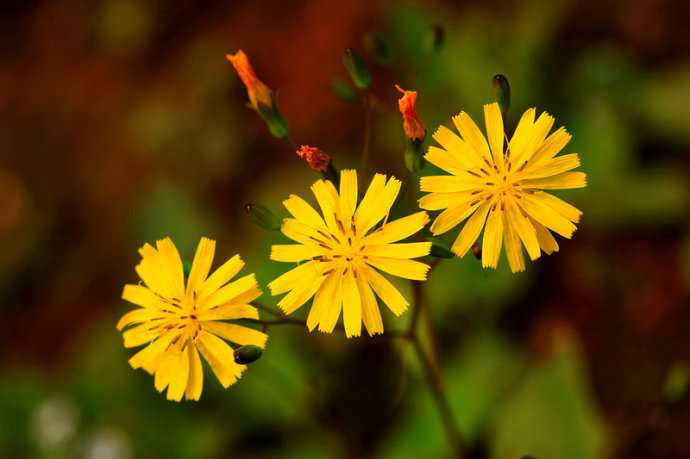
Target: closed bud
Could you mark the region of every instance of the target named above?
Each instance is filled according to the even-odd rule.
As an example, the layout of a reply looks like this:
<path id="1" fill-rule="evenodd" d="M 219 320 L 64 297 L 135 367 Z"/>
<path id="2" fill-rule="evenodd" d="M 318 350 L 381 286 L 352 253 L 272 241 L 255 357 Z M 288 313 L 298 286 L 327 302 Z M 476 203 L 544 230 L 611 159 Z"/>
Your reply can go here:
<path id="1" fill-rule="evenodd" d="M 505 76 L 501 74 L 498 74 L 493 77 L 492 82 L 493 90 L 494 88 L 495 98 L 499 105 L 501 111 L 504 115 L 509 111 L 511 95 L 509 82 Z"/>
<path id="2" fill-rule="evenodd" d="M 308 164 L 310 168 L 318 172 L 326 172 L 331 164 L 331 160 L 330 156 L 318 148 L 305 145 L 301 145 L 295 153 Z"/>
<path id="3" fill-rule="evenodd" d="M 237 348 L 233 351 L 235 363 L 240 364 L 248 364 L 253 362 L 257 360 L 261 357 L 263 352 L 261 348 L 255 345 L 245 345 Z"/>
<path id="4" fill-rule="evenodd" d="M 476 259 L 481 261 L 482 257 L 482 249 L 480 245 L 476 242 L 475 242 L 472 247 L 472 252 L 474 256 Z"/>
<path id="5" fill-rule="evenodd" d="M 238 50 L 235 54 L 227 54 L 226 58 L 233 66 L 239 77 L 242 81 L 247 91 L 250 102 L 250 106 L 258 111 L 260 107 L 269 108 L 274 105 L 272 91 L 257 77 L 253 68 L 247 56 L 242 50 Z"/>
<path id="6" fill-rule="evenodd" d="M 399 85 L 395 85 L 396 89 L 403 94 L 398 101 L 399 108 L 403 121 L 403 129 L 407 138 L 413 141 L 423 141 L 426 134 L 426 129 L 424 124 L 419 117 L 416 111 L 417 92 L 415 91 L 403 90 Z"/>
<path id="7" fill-rule="evenodd" d="M 431 256 L 439 258 L 454 258 L 455 254 L 448 248 L 446 244 L 436 239 L 430 238 L 428 239 L 432 244 L 430 254 Z"/>
<path id="8" fill-rule="evenodd" d="M 282 220 L 266 207 L 260 204 L 249 203 L 245 205 L 245 210 L 255 224 L 261 228 L 268 231 L 276 231 L 280 229 Z"/>
<path id="9" fill-rule="evenodd" d="M 330 82 L 330 87 L 333 93 L 339 98 L 345 101 L 350 102 L 355 102 L 357 99 L 357 95 L 355 89 L 348 82 L 341 78 L 337 77 Z"/>
<path id="10" fill-rule="evenodd" d="M 410 172 L 415 173 L 419 172 L 424 166 L 426 162 L 423 155 L 422 142 L 419 140 L 413 140 L 407 139 L 406 142 L 404 157 L 406 167 Z"/>
<path id="11" fill-rule="evenodd" d="M 372 78 L 367 66 L 362 57 L 352 48 L 347 48 L 343 56 L 343 64 L 346 69 L 347 70 L 352 81 L 357 88 L 364 89 L 368 88 L 371 84 Z"/>

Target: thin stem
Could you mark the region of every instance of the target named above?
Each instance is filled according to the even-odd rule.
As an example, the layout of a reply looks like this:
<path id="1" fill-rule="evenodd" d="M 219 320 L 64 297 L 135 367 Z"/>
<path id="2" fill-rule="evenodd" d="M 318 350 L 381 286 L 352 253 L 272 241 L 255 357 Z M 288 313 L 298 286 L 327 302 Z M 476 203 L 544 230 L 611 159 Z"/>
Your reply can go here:
<path id="1" fill-rule="evenodd" d="M 360 172 L 365 173 L 369 155 L 371 136 L 371 127 L 372 105 L 372 96 L 367 92 L 364 96 L 365 121 L 364 132 L 364 137 L 360 165 Z"/>
<path id="2" fill-rule="evenodd" d="M 427 315 L 426 328 L 430 343 L 430 353 L 425 352 L 417 330 L 420 316 L 423 308 L 428 312 L 427 304 L 422 283 L 414 280 L 413 285 L 414 302 L 411 320 L 407 335 L 412 343 L 421 365 L 427 383 L 431 391 L 442 420 L 450 445 L 454 452 L 454 457 L 460 458 L 464 457 L 462 437 L 447 397 L 443 380 L 435 350 L 436 335 L 430 315 Z M 437 258 L 431 262 L 429 273 L 437 266 L 441 259 Z"/>
<path id="3" fill-rule="evenodd" d="M 440 375 L 424 351 L 419 337 L 415 334 L 412 338 L 413 345 L 421 364 L 428 385 L 431 390 L 435 402 L 441 416 L 446 433 L 455 457 L 460 459 L 464 457 L 461 435 L 458 428 L 448 400 L 446 394 L 444 385 Z"/>

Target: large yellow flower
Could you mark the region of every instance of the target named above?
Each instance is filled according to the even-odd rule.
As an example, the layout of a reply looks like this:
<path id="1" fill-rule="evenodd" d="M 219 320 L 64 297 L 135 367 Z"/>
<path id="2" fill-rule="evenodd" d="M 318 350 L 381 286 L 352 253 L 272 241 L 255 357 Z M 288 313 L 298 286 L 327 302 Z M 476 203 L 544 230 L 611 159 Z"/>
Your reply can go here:
<path id="1" fill-rule="evenodd" d="M 502 116 L 497 102 L 483 106 L 488 141 L 470 117 L 464 111 L 452 119 L 461 137 L 441 125 L 433 137 L 442 147 L 431 146 L 425 157 L 428 161 L 453 175 L 421 177 L 421 190 L 430 193 L 419 200 L 420 207 L 430 210 L 446 209 L 437 216 L 431 227 L 433 234 L 443 234 L 467 219 L 451 249 L 461 258 L 477 239 L 483 227 L 482 262 L 483 267 L 496 268 L 503 242 L 511 271 L 516 272 L 525 270 L 522 248 L 523 244 L 531 260 L 540 257 L 540 249 L 549 254 L 559 249 L 551 231 L 571 239 L 582 212 L 559 198 L 540 190 L 578 188 L 586 186 L 586 174 L 570 171 L 581 164 L 577 153 L 556 156 L 572 138 L 562 126 L 547 137 L 555 119 L 544 111 L 535 121 L 535 109 L 531 108 L 523 114 L 512 138 L 506 145 Z"/>
<path id="2" fill-rule="evenodd" d="M 265 334 L 247 327 L 221 321 L 236 319 L 259 319 L 258 311 L 248 303 L 261 295 L 253 273 L 228 283 L 245 265 L 237 254 L 208 276 L 215 251 L 215 242 L 204 237 L 200 240 L 185 287 L 183 268 L 179 253 L 170 238 L 157 241 L 157 249 L 146 243 L 139 251 L 142 259 L 135 269 L 145 285 L 125 285 L 122 298 L 141 307 L 126 313 L 117 324 L 118 331 L 128 326 L 134 326 L 123 333 L 125 347 L 147 346 L 128 361 L 133 368 L 142 368 L 155 376 L 155 387 L 159 392 L 168 387 L 167 399 L 179 401 L 184 394 L 186 399 L 199 400 L 202 390 L 203 374 L 199 351 L 222 384 L 226 389 L 240 377 L 246 366 L 235 363 L 232 349 L 223 339 L 242 345 L 255 345 L 264 348 L 267 338 Z"/>
<path id="3" fill-rule="evenodd" d="M 329 333 L 333 331 L 342 309 L 345 332 L 348 337 L 360 335 L 362 321 L 370 335 L 383 332 L 383 324 L 374 291 L 397 317 L 407 309 L 408 303 L 402 295 L 377 269 L 398 277 L 416 280 L 425 280 L 429 265 L 411 259 L 428 255 L 431 246 L 429 242 L 395 243 L 418 232 L 429 220 L 427 213 L 423 211 L 386 223 L 390 209 L 399 193 L 401 182 L 392 177 L 386 181 L 386 175 L 376 174 L 358 206 L 357 173 L 353 170 L 342 170 L 339 193 L 330 181 L 318 180 L 311 188 L 321 209 L 323 217 L 300 197 L 292 195 L 282 203 L 294 218 L 285 219 L 281 227 L 282 233 L 299 244 L 273 245 L 270 259 L 287 262 L 304 262 L 279 277 L 268 285 L 273 295 L 289 292 L 277 305 L 288 315 L 314 297 L 307 321 L 310 332 L 318 325 L 320 331 Z M 385 224 L 375 228 L 382 219 Z"/>

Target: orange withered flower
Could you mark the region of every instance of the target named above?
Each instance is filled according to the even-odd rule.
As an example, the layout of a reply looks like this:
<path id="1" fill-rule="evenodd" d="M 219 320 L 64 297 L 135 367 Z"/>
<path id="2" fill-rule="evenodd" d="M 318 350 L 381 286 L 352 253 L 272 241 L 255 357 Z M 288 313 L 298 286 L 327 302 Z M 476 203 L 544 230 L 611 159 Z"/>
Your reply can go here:
<path id="1" fill-rule="evenodd" d="M 404 95 L 398 100 L 399 110 L 403 118 L 403 128 L 406 136 L 412 141 L 421 140 L 425 137 L 426 130 L 424 124 L 418 116 L 416 112 L 416 106 L 417 92 L 415 91 L 403 90 L 399 85 L 395 85 L 396 89 Z"/>
<path id="2" fill-rule="evenodd" d="M 250 105 L 257 111 L 260 107 L 269 108 L 273 106 L 273 99 L 271 89 L 258 79 L 251 64 L 246 55 L 242 50 L 238 50 L 235 54 L 227 54 L 226 58 L 232 65 L 245 86 L 247 90 L 250 101 Z"/>
<path id="3" fill-rule="evenodd" d="M 296 152 L 299 157 L 305 160 L 312 169 L 318 172 L 326 172 L 331 164 L 331 160 L 330 156 L 318 148 L 305 145 L 302 145 Z"/>

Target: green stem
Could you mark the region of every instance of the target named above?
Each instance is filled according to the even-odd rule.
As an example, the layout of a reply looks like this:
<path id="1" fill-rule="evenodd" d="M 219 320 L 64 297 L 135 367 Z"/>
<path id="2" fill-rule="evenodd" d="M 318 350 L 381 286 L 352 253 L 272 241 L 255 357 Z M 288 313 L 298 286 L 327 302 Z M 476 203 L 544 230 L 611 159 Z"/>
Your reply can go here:
<path id="1" fill-rule="evenodd" d="M 464 458 L 464 450 L 462 437 L 447 396 L 439 364 L 432 352 L 426 353 L 417 330 L 421 309 L 426 307 L 426 300 L 421 282 L 415 281 L 413 284 L 414 302 L 411 321 L 407 336 L 412 343 L 422 368 L 426 382 L 429 387 L 442 420 L 447 437 L 456 458 Z M 426 329 L 432 349 L 436 340 L 436 333 L 430 316 L 428 316 Z M 437 259 L 430 270 L 434 268 L 441 259 Z"/>

